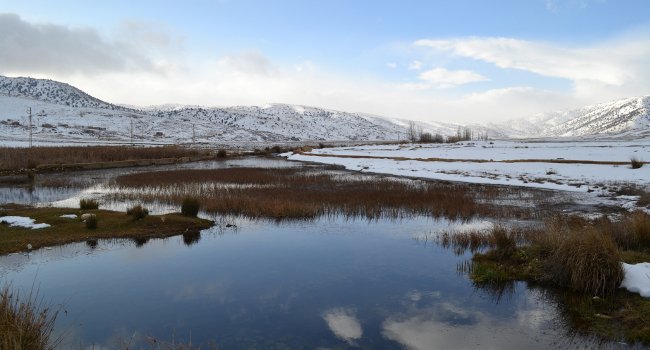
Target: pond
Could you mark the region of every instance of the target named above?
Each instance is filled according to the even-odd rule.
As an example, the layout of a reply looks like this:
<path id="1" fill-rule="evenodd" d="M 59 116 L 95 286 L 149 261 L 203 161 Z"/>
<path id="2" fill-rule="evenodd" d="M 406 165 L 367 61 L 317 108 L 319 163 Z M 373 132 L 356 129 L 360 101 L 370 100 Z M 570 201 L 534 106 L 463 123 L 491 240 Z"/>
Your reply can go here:
<path id="1" fill-rule="evenodd" d="M 552 348 L 591 345 L 591 340 L 570 334 L 563 322 L 558 308 L 540 291 L 519 282 L 500 299 L 488 290 L 476 288 L 459 268 L 471 255 L 455 255 L 452 250 L 440 247 L 433 238 L 437 232 L 487 225 L 488 221 L 477 219 L 464 223 L 423 217 L 372 220 L 352 219 L 336 216 L 316 220 L 279 222 L 229 217 L 214 217 L 216 224 L 198 237 L 178 236 L 147 241 L 105 240 L 43 249 L 27 254 L 0 256 L 0 280 L 25 293 L 35 291 L 45 304 L 63 307 L 56 324 L 56 332 L 65 336 L 62 348 L 98 349 L 149 348 L 153 340 L 189 344 L 202 348 L 289 349 L 334 349 L 357 348 L 382 349 L 488 348 L 511 349 Z M 67 193 L 39 192 L 37 204 L 64 203 L 103 183 L 114 176 L 136 169 L 84 172 L 89 187 Z M 249 166 L 297 166 L 283 161 L 241 160 L 222 163 L 203 163 L 194 166 Z"/>

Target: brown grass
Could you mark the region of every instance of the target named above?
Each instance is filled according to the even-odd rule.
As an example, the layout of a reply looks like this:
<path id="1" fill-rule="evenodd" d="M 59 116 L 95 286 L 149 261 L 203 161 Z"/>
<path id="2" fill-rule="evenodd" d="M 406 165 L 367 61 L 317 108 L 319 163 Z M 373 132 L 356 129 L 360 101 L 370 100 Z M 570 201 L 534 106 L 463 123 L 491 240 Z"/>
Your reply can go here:
<path id="1" fill-rule="evenodd" d="M 390 217 L 395 218 L 414 215 L 468 219 L 480 215 L 510 215 L 514 212 L 479 203 L 476 198 L 494 198 L 500 194 L 498 189 L 482 186 L 373 177 L 360 174 L 340 174 L 319 170 L 310 171 L 300 168 L 276 169 L 244 168 L 212 169 L 162 171 L 119 176 L 113 184 L 121 188 L 134 190 L 131 194 L 116 194 L 116 199 L 136 199 L 144 201 L 157 201 L 180 204 L 186 196 L 200 199 L 202 210 L 213 213 L 239 215 L 256 218 L 314 218 L 319 216 L 336 215 L 373 218 Z"/>
<path id="2" fill-rule="evenodd" d="M 150 147 L 115 146 L 88 146 L 84 147 L 44 147 L 22 148 L 0 147 L 0 170 L 17 170 L 31 168 L 44 164 L 70 164 L 123 161 L 130 160 L 195 157 L 208 155 L 208 151 L 187 148 L 176 146 Z"/>
<path id="3" fill-rule="evenodd" d="M 642 212 L 626 214 L 620 221 L 612 222 L 605 218 L 592 222 L 583 218 L 572 216 L 554 218 L 537 227 L 510 229 L 498 226 L 489 231 L 477 232 L 465 232 L 442 235 L 442 244 L 453 247 L 458 254 L 468 249 L 475 253 L 473 260 L 478 265 L 476 269 L 472 268 L 472 278 L 480 282 L 508 279 L 523 279 L 557 286 L 588 295 L 611 296 L 616 292 L 623 277 L 621 262 L 624 258 L 621 252 L 626 251 L 625 256 L 635 258 L 639 255 L 648 256 L 644 252 L 650 251 L 650 216 Z M 640 254 L 631 254 L 629 250 Z"/>
<path id="4" fill-rule="evenodd" d="M 620 253 L 613 239 L 609 236 L 592 227 L 581 232 L 574 232 L 567 235 L 564 239 L 560 240 L 558 246 L 542 263 L 544 269 L 548 275 L 549 280 L 555 284 L 569 288 L 574 291 L 586 293 L 590 295 L 606 296 L 611 295 L 617 290 L 623 278 Z"/>
<path id="5" fill-rule="evenodd" d="M 40 305 L 35 301 L 35 297 L 30 294 L 26 298 L 22 298 L 8 287 L 4 287 L 0 293 L 0 349 L 33 350 L 42 350 L 54 348 L 58 340 L 52 338 L 54 323 L 58 315 L 58 311 L 49 309 Z"/>

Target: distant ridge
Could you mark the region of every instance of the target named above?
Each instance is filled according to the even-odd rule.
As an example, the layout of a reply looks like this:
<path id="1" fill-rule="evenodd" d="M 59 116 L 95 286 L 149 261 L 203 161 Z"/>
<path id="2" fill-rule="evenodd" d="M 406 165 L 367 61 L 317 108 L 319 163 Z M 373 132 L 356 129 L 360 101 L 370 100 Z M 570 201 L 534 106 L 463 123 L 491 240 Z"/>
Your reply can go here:
<path id="1" fill-rule="evenodd" d="M 270 104 L 262 106 L 210 107 L 173 105 L 164 105 L 141 108 L 115 105 L 96 98 L 69 84 L 50 80 L 20 77 L 14 78 L 0 76 L 0 141 L 24 139 L 27 127 L 25 109 L 30 106 L 38 115 L 35 121 L 34 136 L 43 140 L 104 141 L 181 142 L 223 142 L 236 141 L 271 142 L 294 141 L 394 141 L 405 139 L 409 121 L 366 114 L 345 112 L 306 106 L 282 104 Z M 466 126 L 494 138 L 589 137 L 620 137 L 633 138 L 650 136 L 650 96 L 642 96 L 593 105 L 574 110 L 544 113 L 503 123 L 473 124 Z M 462 126 L 455 123 L 433 122 L 415 122 L 418 127 L 433 134 L 452 135 Z"/>

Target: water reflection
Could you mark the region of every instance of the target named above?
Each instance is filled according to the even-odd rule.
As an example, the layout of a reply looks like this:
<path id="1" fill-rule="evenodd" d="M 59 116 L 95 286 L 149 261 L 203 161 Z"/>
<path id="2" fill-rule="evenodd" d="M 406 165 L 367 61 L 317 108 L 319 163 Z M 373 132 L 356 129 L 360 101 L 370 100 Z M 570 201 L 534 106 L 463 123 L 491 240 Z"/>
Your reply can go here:
<path id="1" fill-rule="evenodd" d="M 182 234 L 183 242 L 186 246 L 190 246 L 199 242 L 201 238 L 201 233 L 199 232 L 187 232 Z"/>
<path id="2" fill-rule="evenodd" d="M 331 309 L 324 312 L 323 317 L 329 328 L 336 336 L 351 345 L 356 345 L 356 340 L 359 340 L 363 336 L 363 331 L 360 323 L 356 317 L 354 309 L 349 308 L 334 308 L 336 309 Z"/>
<path id="3" fill-rule="evenodd" d="M 135 247 L 140 248 L 142 248 L 146 243 L 150 241 L 150 238 L 148 237 L 137 237 L 135 238 L 131 238 L 131 240 L 135 243 Z"/>
<path id="4" fill-rule="evenodd" d="M 383 335 L 409 349 L 483 349 L 488 348 L 501 349 L 505 348 L 514 349 L 546 348 L 567 342 L 562 336 L 548 337 L 548 333 L 553 333 L 556 310 L 540 302 L 534 291 L 522 291 L 515 302 L 517 307 L 515 319 L 499 317 L 499 313 L 492 313 L 487 310 L 461 301 L 452 296 L 440 295 L 415 302 L 404 311 L 390 316 L 382 323 Z"/>
<path id="5" fill-rule="evenodd" d="M 26 185 L 18 186 L 7 183 L 0 184 L 0 203 L 13 203 L 39 206 L 78 207 L 80 198 L 91 198 L 100 199 L 111 190 L 108 186 L 111 180 L 120 175 L 156 171 L 182 169 L 214 169 L 230 167 L 262 167 L 266 168 L 289 167 L 300 167 L 302 163 L 290 162 L 285 160 L 259 157 L 248 157 L 221 161 L 210 161 L 160 166 L 80 171 L 46 174 L 37 174 L 35 180 Z M 102 202 L 102 207 L 106 209 L 119 210 L 126 209 L 124 202 Z M 159 212 L 152 212 L 152 214 L 167 213 L 168 208 L 161 207 Z"/>

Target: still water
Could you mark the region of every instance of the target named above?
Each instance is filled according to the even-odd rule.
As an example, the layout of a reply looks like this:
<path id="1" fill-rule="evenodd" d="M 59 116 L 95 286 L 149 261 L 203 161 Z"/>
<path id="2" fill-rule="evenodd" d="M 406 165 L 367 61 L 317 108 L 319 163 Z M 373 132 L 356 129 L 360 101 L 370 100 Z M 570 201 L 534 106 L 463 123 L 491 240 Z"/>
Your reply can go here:
<path id="1" fill-rule="evenodd" d="M 421 218 L 396 222 L 332 219 L 311 222 L 275 223 L 237 220 L 232 227 L 217 227 L 203 232 L 199 240 L 184 240 L 182 236 L 148 242 L 140 247 L 129 241 L 100 241 L 97 246 L 77 244 L 35 252 L 28 256 L 21 254 L 0 257 L 1 279 L 23 290 L 30 290 L 33 284 L 46 303 L 62 303 L 65 312 L 58 317 L 57 332 L 65 332 L 67 344 L 80 344 L 114 348 L 132 338 L 134 343 L 145 342 L 148 336 L 205 345 L 213 342 L 222 348 L 371 348 L 375 349 L 498 348 L 505 349 L 544 348 L 568 345 L 564 330 L 558 326 L 555 307 L 546 303 L 536 291 L 517 284 L 513 292 L 498 300 L 486 291 L 475 289 L 467 278 L 457 272 L 457 264 L 467 257 L 456 257 L 451 251 L 425 241 L 414 239 L 435 230 L 446 229 L 455 224 Z"/>
<path id="2" fill-rule="evenodd" d="M 469 255 L 457 256 L 450 250 L 438 246 L 433 238 L 437 232 L 487 224 L 480 220 L 462 223 L 420 217 L 398 220 L 354 220 L 333 217 L 310 221 L 278 222 L 217 217 L 215 227 L 202 232 L 200 237 L 176 237 L 139 242 L 127 240 L 103 240 L 38 250 L 29 254 L 14 254 L 0 257 L 0 284 L 9 283 L 24 294 L 35 290 L 46 305 L 62 305 L 55 331 L 65 336 L 62 348 L 89 349 L 149 348 L 152 338 L 171 343 L 187 343 L 204 348 L 214 345 L 224 349 L 335 349 L 358 348 L 381 349 L 457 349 L 461 348 L 532 349 L 590 345 L 584 338 L 568 337 L 554 304 L 547 301 L 540 292 L 520 283 L 498 300 L 490 291 L 475 288 L 466 276 L 458 271 L 458 264 L 468 259 Z M 87 181 L 87 187 L 47 192 L 44 188 L 31 189 L 32 200 L 37 195 L 37 205 L 74 202 L 114 176 L 131 170 L 83 172 L 78 181 Z M 23 192 L 8 189 L 3 192 L 5 202 L 27 197 Z M 252 166 L 244 160 L 227 163 L 209 163 L 193 166 Z M 286 161 L 256 166 L 295 166 Z"/>

